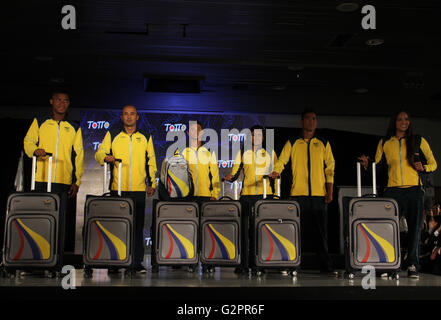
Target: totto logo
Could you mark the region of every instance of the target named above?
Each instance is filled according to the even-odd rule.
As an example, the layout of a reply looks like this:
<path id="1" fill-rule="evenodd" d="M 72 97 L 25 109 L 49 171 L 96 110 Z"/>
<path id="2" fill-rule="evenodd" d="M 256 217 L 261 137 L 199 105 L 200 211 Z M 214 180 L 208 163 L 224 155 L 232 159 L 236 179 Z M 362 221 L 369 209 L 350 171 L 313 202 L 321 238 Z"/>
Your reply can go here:
<path id="1" fill-rule="evenodd" d="M 99 146 L 100 148 L 101 142 L 92 142 L 93 147 L 94 151 L 98 150 Z"/>
<path id="2" fill-rule="evenodd" d="M 232 168 L 234 164 L 235 160 L 218 160 L 218 167 L 221 168 Z"/>
<path id="3" fill-rule="evenodd" d="M 99 129 L 108 129 L 110 127 L 110 123 L 106 121 L 87 121 L 88 125 L 88 129 L 94 129 L 92 130 Z"/>
<path id="4" fill-rule="evenodd" d="M 238 141 L 242 142 L 245 141 L 246 137 L 246 134 L 228 134 L 229 142 L 240 142 Z"/>
<path id="5" fill-rule="evenodd" d="M 168 123 L 163 125 L 166 127 L 166 132 L 171 131 L 185 131 L 187 128 L 188 127 L 184 124 L 170 124 Z"/>

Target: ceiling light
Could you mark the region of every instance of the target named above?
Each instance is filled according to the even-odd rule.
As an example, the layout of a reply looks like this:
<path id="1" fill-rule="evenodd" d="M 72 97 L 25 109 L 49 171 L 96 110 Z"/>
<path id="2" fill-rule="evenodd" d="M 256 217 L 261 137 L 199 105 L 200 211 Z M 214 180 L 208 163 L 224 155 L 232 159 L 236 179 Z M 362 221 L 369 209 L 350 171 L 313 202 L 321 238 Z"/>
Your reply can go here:
<path id="1" fill-rule="evenodd" d="M 384 40 L 379 38 L 374 38 L 376 39 L 370 39 L 366 41 L 366 45 L 371 46 L 376 46 L 380 45 L 384 43 Z"/>
<path id="2" fill-rule="evenodd" d="M 356 3 L 352 2 L 348 2 L 346 3 L 342 3 L 337 6 L 336 9 L 341 12 L 353 12 L 358 10 L 359 9 L 359 5 Z"/>

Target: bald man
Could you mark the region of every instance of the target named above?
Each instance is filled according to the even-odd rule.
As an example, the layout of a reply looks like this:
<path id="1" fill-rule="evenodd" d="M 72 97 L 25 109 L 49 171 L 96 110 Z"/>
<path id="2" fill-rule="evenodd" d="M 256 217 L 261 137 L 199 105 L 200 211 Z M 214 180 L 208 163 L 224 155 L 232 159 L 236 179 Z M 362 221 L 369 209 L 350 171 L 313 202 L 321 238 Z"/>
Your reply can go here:
<path id="1" fill-rule="evenodd" d="M 121 118 L 122 126 L 112 127 L 106 134 L 95 156 L 99 164 L 109 163 L 114 164 L 115 159 L 122 159 L 121 189 L 123 197 L 130 197 L 134 199 L 136 207 L 135 220 L 135 252 L 134 256 L 135 264 L 135 271 L 142 273 L 146 271 L 142 263 L 144 260 L 144 238 L 143 234 L 144 226 L 146 190 L 149 197 L 154 194 L 156 186 L 156 179 L 155 179 L 157 168 L 152 136 L 149 134 L 140 130 L 137 125 L 139 118 L 136 107 L 132 105 L 126 105 L 122 110 Z M 117 195 L 118 185 L 118 166 L 113 166 L 110 191 L 112 195 Z"/>

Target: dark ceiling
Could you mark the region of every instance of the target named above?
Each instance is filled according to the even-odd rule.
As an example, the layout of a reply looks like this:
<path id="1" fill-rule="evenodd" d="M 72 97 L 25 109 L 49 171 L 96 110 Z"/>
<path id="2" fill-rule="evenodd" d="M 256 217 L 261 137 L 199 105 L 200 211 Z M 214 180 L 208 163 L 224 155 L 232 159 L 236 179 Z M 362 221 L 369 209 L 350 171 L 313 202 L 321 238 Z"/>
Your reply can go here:
<path id="1" fill-rule="evenodd" d="M 336 7 L 345 1 L 285 1 L 217 0 L 185 1 L 163 0 L 159 1 L 111 0 L 89 1 L 19 1 L 3 12 L 1 22 L 2 47 L 0 51 L 2 73 L 0 107 L 45 106 L 53 88 L 62 87 L 71 93 L 72 108 L 117 108 L 130 102 L 141 108 L 165 110 L 285 113 L 299 113 L 306 106 L 314 107 L 321 114 L 343 115 L 387 115 L 403 107 L 416 116 L 441 117 L 441 5 L 440 0 L 400 1 L 353 1 L 359 8 L 352 12 L 340 12 Z M 160 93 L 144 91 L 143 74 L 203 78 L 200 93 Z M 74 5 L 77 14 L 76 30 L 62 30 L 62 7 L 67 4 Z M 375 5 L 377 30 L 363 30 L 361 8 L 367 4 Z M 382 45 L 368 46 L 365 41 L 378 38 L 385 40 Z"/>

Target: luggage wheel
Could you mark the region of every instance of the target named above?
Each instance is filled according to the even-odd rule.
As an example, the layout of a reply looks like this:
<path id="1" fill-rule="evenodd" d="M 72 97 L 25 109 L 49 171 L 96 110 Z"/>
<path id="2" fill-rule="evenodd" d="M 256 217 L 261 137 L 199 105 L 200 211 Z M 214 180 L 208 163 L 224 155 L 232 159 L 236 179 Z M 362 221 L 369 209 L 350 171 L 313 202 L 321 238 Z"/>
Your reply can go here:
<path id="1" fill-rule="evenodd" d="M 123 274 L 125 278 L 126 277 L 132 278 L 131 277 L 133 276 L 134 272 L 134 271 L 130 269 L 126 269 Z"/>
<path id="2" fill-rule="evenodd" d="M 84 270 L 84 278 L 92 278 L 93 274 L 93 270 L 91 268 L 85 267 Z"/>
<path id="3" fill-rule="evenodd" d="M 297 277 L 297 273 L 298 274 L 296 270 L 292 270 L 291 273 L 292 277 Z"/>
<path id="4" fill-rule="evenodd" d="M 355 278 L 355 274 L 351 272 L 345 272 L 344 276 L 346 279 L 353 280 Z"/>
<path id="5" fill-rule="evenodd" d="M 190 273 L 194 273 L 195 271 L 195 266 L 189 266 L 187 271 Z"/>
<path id="6" fill-rule="evenodd" d="M 393 279 L 394 280 L 399 280 L 399 273 L 397 272 L 390 272 L 392 273 L 388 273 L 388 277 Z"/>

